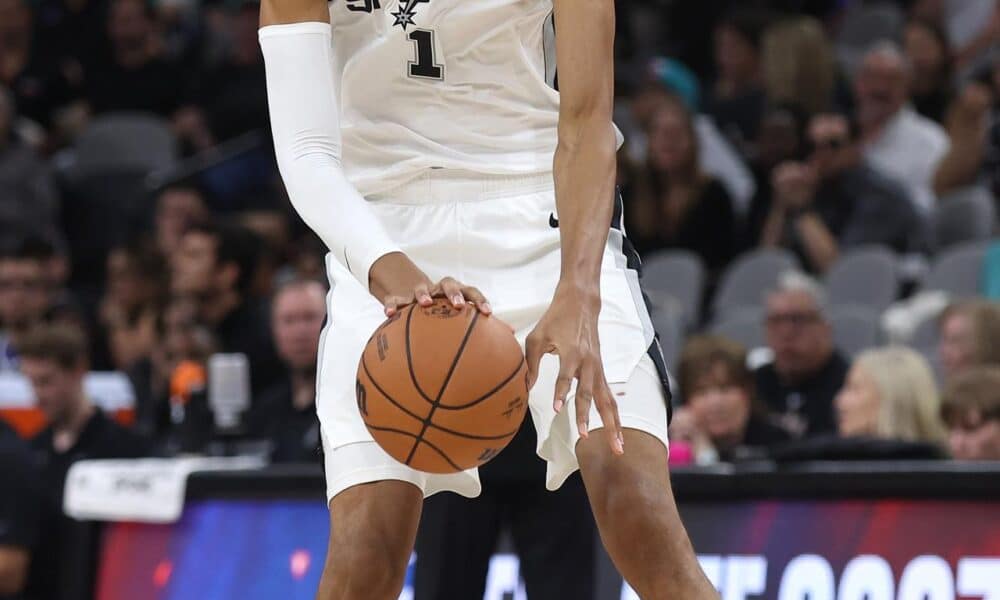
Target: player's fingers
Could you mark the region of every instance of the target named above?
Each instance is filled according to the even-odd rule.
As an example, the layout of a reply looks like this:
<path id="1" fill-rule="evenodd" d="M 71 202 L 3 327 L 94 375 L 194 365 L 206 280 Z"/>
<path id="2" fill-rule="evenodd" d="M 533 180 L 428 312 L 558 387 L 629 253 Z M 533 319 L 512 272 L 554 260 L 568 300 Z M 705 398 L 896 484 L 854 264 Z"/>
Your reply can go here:
<path id="1" fill-rule="evenodd" d="M 578 430 L 581 438 L 587 438 L 589 435 L 589 414 L 590 408 L 594 400 L 594 378 L 593 369 L 585 363 L 581 367 L 575 398 L 576 418 Z"/>
<path id="2" fill-rule="evenodd" d="M 560 363 L 559 374 L 557 378 L 554 392 L 553 407 L 556 413 L 559 413 L 565 404 L 568 395 L 572 385 L 573 380 L 576 379 L 579 369 L 579 362 L 574 354 L 568 354 L 565 356 L 560 356 Z"/>
<path id="3" fill-rule="evenodd" d="M 414 299 L 396 295 L 391 295 L 386 297 L 383 301 L 386 316 L 390 317 L 394 315 L 399 309 L 413 301 Z"/>
<path id="4" fill-rule="evenodd" d="M 432 295 L 430 289 L 430 285 L 427 283 L 421 283 L 416 286 L 414 290 L 414 299 L 422 306 L 430 306 L 433 302 Z"/>
<path id="5" fill-rule="evenodd" d="M 452 278 L 448 277 L 441 280 L 440 284 L 443 295 L 456 307 L 463 307 L 466 299 L 462 292 L 462 287 L 460 283 Z"/>
<path id="6" fill-rule="evenodd" d="M 603 373 L 600 373 L 594 382 L 595 390 L 595 402 L 608 436 L 610 445 L 613 453 L 620 455 L 624 453 L 624 442 L 620 418 L 617 403 L 606 382 Z"/>
<path id="7" fill-rule="evenodd" d="M 491 306 L 483 293 L 477 288 L 470 286 L 463 286 L 461 290 L 465 298 L 476 305 L 476 306 L 482 313 L 487 315 L 491 314 L 492 310 Z"/>
<path id="8" fill-rule="evenodd" d="M 528 375 L 528 388 L 532 389 L 537 380 L 539 366 L 541 358 L 544 353 L 544 347 L 541 333 L 536 329 L 529 334 L 525 341 L 525 357 Z"/>

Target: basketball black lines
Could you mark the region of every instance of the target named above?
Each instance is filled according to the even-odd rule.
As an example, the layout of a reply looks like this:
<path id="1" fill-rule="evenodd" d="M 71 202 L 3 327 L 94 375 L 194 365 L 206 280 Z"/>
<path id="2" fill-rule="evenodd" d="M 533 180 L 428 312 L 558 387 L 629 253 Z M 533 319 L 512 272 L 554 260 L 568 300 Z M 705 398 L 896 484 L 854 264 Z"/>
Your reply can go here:
<path id="1" fill-rule="evenodd" d="M 433 404 L 434 401 L 430 398 L 428 394 L 424 392 L 419 383 L 415 374 L 412 361 L 411 342 L 411 327 L 412 317 L 417 305 L 409 305 L 405 329 L 405 348 L 408 368 L 412 383 L 419 394 L 428 402 Z"/>
<path id="2" fill-rule="evenodd" d="M 449 434 L 468 439 L 483 440 L 495 440 L 506 439 L 514 435 L 517 430 L 498 435 L 484 436 L 465 433 L 445 427 L 429 421 L 430 416 L 424 419 L 397 401 L 383 389 L 371 373 L 363 356 L 361 365 L 364 372 L 373 386 L 392 404 L 406 414 L 430 427 Z M 359 397 L 364 397 L 363 387 L 359 383 Z M 483 398 L 486 398 L 503 387 L 499 386 Z M 438 406 L 443 410 L 453 408 L 446 406 Z M 384 428 L 380 428 L 368 425 L 374 429 L 389 430 Z M 417 435 L 410 433 L 410 437 L 418 438 Z M 505 383 L 509 382 L 512 377 L 508 377 Z M 363 402 L 359 399 L 359 405 Z M 367 415 L 367 411 L 362 413 Z"/>
<path id="3" fill-rule="evenodd" d="M 473 317 L 467 328 L 464 336 L 455 356 L 452 361 L 446 376 L 437 396 L 433 402 L 430 412 L 424 421 L 421 431 L 414 443 L 408 456 L 405 462 L 409 466 L 432 420 L 434 414 L 447 388 L 451 378 L 478 321 L 480 315 L 479 311 L 474 309 Z M 410 344 L 409 337 L 409 329 L 407 331 L 407 359 L 409 366 L 410 373 L 414 378 L 414 383 L 416 386 L 416 379 L 414 375 L 409 348 Z M 409 316 L 407 326 L 409 327 Z"/>

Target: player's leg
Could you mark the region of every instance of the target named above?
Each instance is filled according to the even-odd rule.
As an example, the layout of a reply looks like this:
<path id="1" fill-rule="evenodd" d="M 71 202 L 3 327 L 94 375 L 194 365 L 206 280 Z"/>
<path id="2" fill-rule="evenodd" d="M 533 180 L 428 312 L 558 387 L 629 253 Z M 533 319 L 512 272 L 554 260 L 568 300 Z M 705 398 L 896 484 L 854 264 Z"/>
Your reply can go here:
<path id="1" fill-rule="evenodd" d="M 577 456 L 602 540 L 615 565 L 629 583 L 643 599 L 699 600 L 717 598 L 717 594 L 701 570 L 676 508 L 668 474 L 667 453 L 661 441 L 648 433 L 627 427 L 624 431 L 624 456 L 613 456 L 601 431 L 592 431 L 589 437 L 577 442 Z"/>
<path id="2" fill-rule="evenodd" d="M 327 557 L 316 600 L 397 600 L 402 589 L 420 518 L 423 494 L 419 488 L 408 482 L 389 480 L 353 486 L 334 496 L 329 505 L 331 525 Z"/>

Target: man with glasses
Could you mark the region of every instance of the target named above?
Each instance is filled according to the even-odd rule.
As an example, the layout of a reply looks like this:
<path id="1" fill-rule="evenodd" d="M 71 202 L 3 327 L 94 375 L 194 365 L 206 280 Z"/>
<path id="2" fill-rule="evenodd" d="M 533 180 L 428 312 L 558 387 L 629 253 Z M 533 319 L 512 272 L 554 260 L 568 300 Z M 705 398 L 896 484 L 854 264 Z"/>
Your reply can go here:
<path id="1" fill-rule="evenodd" d="M 768 294 L 766 301 L 765 326 L 766 341 L 774 356 L 773 361 L 757 369 L 755 375 L 758 396 L 779 416 L 782 424 L 795 438 L 835 432 L 836 428 L 832 401 L 843 383 L 849 366 L 847 361 L 834 347 L 831 326 L 824 313 L 824 294 L 819 284 L 804 274 L 791 271 L 782 274 L 775 289 Z"/>
<path id="2" fill-rule="evenodd" d="M 804 162 L 785 162 L 772 172 L 773 204 L 762 234 L 762 245 L 787 247 L 796 252 L 811 271 L 822 273 L 830 267 L 844 249 L 865 244 L 883 244 L 899 252 L 919 251 L 924 239 L 925 226 L 902 185 L 870 168 L 863 158 L 863 150 L 846 117 L 839 114 L 817 114 L 808 123 L 807 138 L 810 149 L 809 157 Z"/>

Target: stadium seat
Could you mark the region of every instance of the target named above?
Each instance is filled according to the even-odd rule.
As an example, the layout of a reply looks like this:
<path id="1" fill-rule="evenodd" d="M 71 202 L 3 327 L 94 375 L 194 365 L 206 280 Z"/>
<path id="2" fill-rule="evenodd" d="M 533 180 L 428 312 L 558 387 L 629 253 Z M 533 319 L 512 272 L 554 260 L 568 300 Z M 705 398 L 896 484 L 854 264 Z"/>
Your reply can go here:
<path id="1" fill-rule="evenodd" d="M 880 338 L 879 331 L 879 312 L 867 307 L 857 306 L 843 306 L 835 305 L 829 309 L 829 320 L 833 331 L 834 343 L 836 347 L 849 357 L 854 357 L 862 351 L 879 345 Z"/>
<path id="2" fill-rule="evenodd" d="M 177 143 L 168 122 L 154 115 L 142 113 L 123 112 L 104 115 L 95 118 L 76 140 L 66 174 L 72 178 L 81 177 L 106 171 L 139 171 L 147 173 L 172 167 L 178 155 Z"/>
<path id="3" fill-rule="evenodd" d="M 959 191 L 940 199 L 933 216 L 933 231 L 936 248 L 944 249 L 962 242 L 987 239 L 993 234 L 997 219 L 995 200 L 991 192 L 984 187 L 974 186 Z"/>
<path id="4" fill-rule="evenodd" d="M 977 242 L 968 242 L 952 247 L 938 255 L 933 262 L 929 272 L 922 283 L 921 290 L 939 290 L 944 291 L 957 298 L 977 296 L 981 294 L 983 274 L 983 262 L 989 244 L 988 240 Z"/>
<path id="5" fill-rule="evenodd" d="M 713 317 L 717 320 L 741 309 L 763 306 L 764 295 L 767 290 L 774 287 L 781 273 L 798 267 L 797 259 L 790 252 L 780 249 L 762 249 L 747 253 L 737 258 L 726 270 L 721 277 L 717 293 L 713 302 Z"/>
<path id="6" fill-rule="evenodd" d="M 678 312 L 673 310 L 654 310 L 651 316 L 656 332 L 658 333 L 665 363 L 668 368 L 672 370 L 676 367 L 683 347 L 685 326 L 682 315 Z"/>
<path id="7" fill-rule="evenodd" d="M 675 302 L 680 311 L 684 326 L 689 327 L 698 322 L 702 293 L 705 277 L 705 269 L 701 260 L 696 254 L 686 251 L 667 251 L 653 254 L 643 259 L 643 286 L 655 307 Z"/>
<path id="8" fill-rule="evenodd" d="M 765 339 L 762 308 L 758 307 L 749 307 L 740 309 L 725 315 L 713 322 L 709 329 L 712 334 L 719 335 L 741 344 L 749 350 L 767 345 Z"/>
<path id="9" fill-rule="evenodd" d="M 887 248 L 880 246 L 867 246 L 852 250 L 841 256 L 825 276 L 825 285 L 827 290 L 829 303 L 834 306 L 854 306 L 865 307 L 878 312 L 885 310 L 896 298 L 899 287 L 899 273 L 896 255 Z"/>

